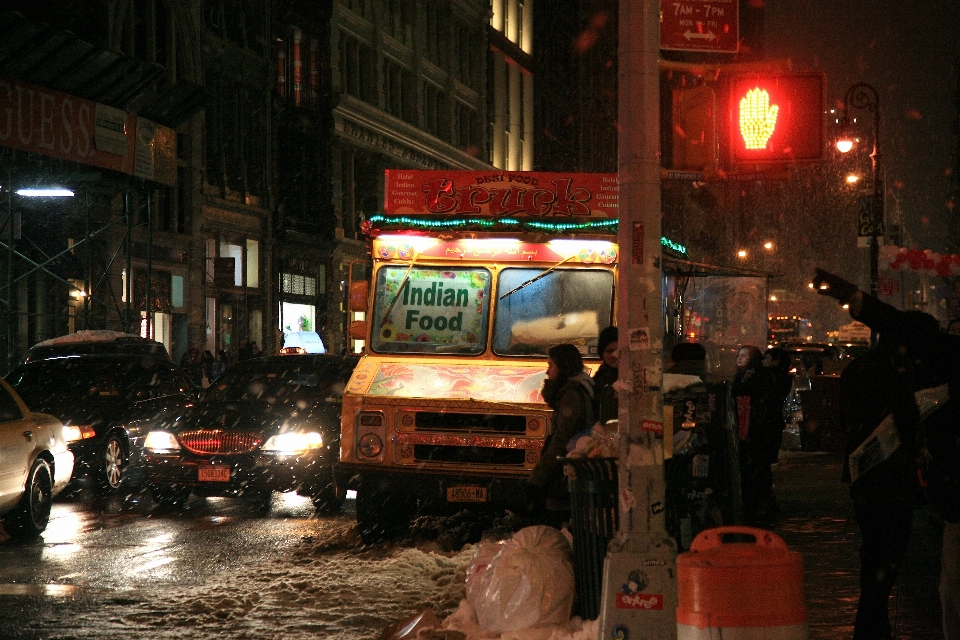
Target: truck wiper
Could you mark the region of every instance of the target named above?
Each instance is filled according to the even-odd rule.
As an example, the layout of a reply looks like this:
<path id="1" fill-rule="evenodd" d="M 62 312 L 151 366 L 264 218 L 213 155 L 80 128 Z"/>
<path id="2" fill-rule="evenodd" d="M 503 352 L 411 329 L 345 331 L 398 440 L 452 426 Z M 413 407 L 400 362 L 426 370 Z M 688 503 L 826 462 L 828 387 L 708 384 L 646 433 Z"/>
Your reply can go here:
<path id="1" fill-rule="evenodd" d="M 412 269 L 416 263 L 419 254 L 415 252 L 408 268 L 394 296 L 389 303 L 381 320 L 380 326 L 381 328 L 387 323 L 393 308 L 409 278 Z"/>
<path id="2" fill-rule="evenodd" d="M 548 269 L 528 280 L 522 283 L 511 290 L 501 295 L 498 299 L 501 300 L 535 282 L 544 277 L 563 264 L 575 256 L 571 255 L 557 263 Z"/>

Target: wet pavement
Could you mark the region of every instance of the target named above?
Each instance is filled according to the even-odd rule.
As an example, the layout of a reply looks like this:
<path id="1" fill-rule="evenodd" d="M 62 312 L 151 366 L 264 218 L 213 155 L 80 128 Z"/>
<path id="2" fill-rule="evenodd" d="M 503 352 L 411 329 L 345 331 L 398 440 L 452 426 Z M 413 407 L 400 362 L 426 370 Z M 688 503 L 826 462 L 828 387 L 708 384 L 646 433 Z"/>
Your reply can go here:
<path id="1" fill-rule="evenodd" d="M 801 553 L 804 561 L 805 589 L 811 640 L 851 640 L 859 590 L 859 531 L 855 521 L 847 487 L 841 483 L 841 456 L 832 453 L 783 451 L 774 471 L 777 501 L 781 511 L 768 527 L 783 538 L 791 550 Z M 938 588 L 942 521 L 927 507 L 918 507 L 905 562 L 890 602 L 891 622 L 894 627 L 894 637 L 904 640 L 942 640 Z"/>

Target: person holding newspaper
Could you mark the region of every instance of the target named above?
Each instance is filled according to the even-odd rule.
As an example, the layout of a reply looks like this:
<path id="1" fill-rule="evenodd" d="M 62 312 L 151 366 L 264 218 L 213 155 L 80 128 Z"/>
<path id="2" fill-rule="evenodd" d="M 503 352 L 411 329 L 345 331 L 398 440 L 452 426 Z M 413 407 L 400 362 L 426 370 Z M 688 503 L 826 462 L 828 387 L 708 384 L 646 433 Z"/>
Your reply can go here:
<path id="1" fill-rule="evenodd" d="M 935 366 L 939 359 L 935 349 L 940 335 L 938 321 L 928 314 L 915 311 L 902 312 L 861 291 L 853 284 L 831 273 L 817 269 L 812 286 L 820 293 L 848 305 L 851 316 L 879 333 L 877 344 L 846 367 L 840 377 L 840 410 L 847 440 L 842 480 L 848 483 L 862 540 L 860 552 L 860 595 L 854 630 L 854 640 L 885 640 L 893 637 L 888 611 L 888 601 L 909 540 L 919 483 L 916 472 L 919 454 L 920 410 L 914 393 L 923 387 L 924 366 Z"/>

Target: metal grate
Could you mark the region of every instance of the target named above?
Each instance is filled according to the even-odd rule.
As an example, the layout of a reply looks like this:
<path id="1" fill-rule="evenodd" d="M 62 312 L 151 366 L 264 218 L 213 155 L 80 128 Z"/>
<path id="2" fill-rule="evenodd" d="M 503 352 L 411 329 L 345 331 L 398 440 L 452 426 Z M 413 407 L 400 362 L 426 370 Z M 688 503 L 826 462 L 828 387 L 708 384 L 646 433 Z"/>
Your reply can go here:
<path id="1" fill-rule="evenodd" d="M 178 437 L 181 444 L 192 453 L 199 454 L 222 454 L 227 455 L 248 453 L 257 449 L 263 442 L 263 436 L 258 433 L 228 431 L 224 430 L 195 430 L 181 433 Z"/>

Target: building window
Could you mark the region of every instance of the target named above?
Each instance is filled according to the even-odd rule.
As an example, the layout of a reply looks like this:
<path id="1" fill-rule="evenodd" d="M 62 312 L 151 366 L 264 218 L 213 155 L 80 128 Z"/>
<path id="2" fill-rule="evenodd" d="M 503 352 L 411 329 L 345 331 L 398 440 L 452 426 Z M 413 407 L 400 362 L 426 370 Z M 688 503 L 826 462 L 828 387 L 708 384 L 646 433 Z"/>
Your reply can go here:
<path id="1" fill-rule="evenodd" d="M 424 82 L 424 126 L 425 130 L 436 137 L 449 141 L 449 128 L 446 123 L 446 100 L 444 95 L 439 88 L 429 82 Z"/>
<path id="2" fill-rule="evenodd" d="M 228 198 L 232 196 L 255 205 L 265 194 L 265 180 L 269 146 L 267 136 L 269 128 L 266 109 L 268 102 L 265 91 L 229 80 L 215 73 L 210 69 L 207 74 L 207 86 L 213 88 L 216 97 L 205 109 L 206 127 L 206 174 L 208 183 L 222 188 Z"/>
<path id="3" fill-rule="evenodd" d="M 408 46 L 412 46 L 412 39 L 411 8 L 413 4 L 408 0 L 386 0 L 384 4 L 385 15 L 383 17 L 383 21 L 385 25 L 385 31 L 401 43 Z"/>
<path id="4" fill-rule="evenodd" d="M 207 275 L 207 283 L 214 282 L 213 271 L 214 257 L 234 259 L 233 268 L 233 286 L 240 287 L 259 288 L 259 241 L 251 239 L 237 241 L 221 238 L 219 242 L 219 255 L 210 256 L 211 251 L 215 251 L 217 247 L 217 242 L 208 238 L 207 245 L 207 262 L 208 266 Z"/>
<path id="5" fill-rule="evenodd" d="M 399 64 L 388 59 L 384 66 L 384 86 L 385 110 L 393 116 L 415 125 L 414 114 L 415 99 L 412 93 L 412 74 Z"/>
<path id="6" fill-rule="evenodd" d="M 481 66 L 482 56 L 477 53 L 482 50 L 479 44 L 479 36 L 470 26 L 463 24 L 457 24 L 456 29 L 457 65 L 456 67 L 457 79 L 475 91 L 479 91 L 479 79 L 481 75 Z"/>
<path id="7" fill-rule="evenodd" d="M 443 36 L 446 28 L 446 22 L 443 18 L 440 6 L 434 2 L 425 2 L 423 10 L 424 31 L 426 35 L 424 43 L 424 55 L 431 62 L 444 69 L 448 67 L 448 62 L 445 58 L 445 46 L 448 39 Z"/>
<path id="8" fill-rule="evenodd" d="M 456 147 L 469 153 L 476 156 L 479 145 L 478 116 L 475 109 L 471 106 L 459 101 L 455 101 L 454 108 L 455 125 L 453 131 L 455 138 L 453 142 Z"/>
<path id="9" fill-rule="evenodd" d="M 249 288 L 259 288 L 259 244 L 258 240 L 246 239 L 246 286 Z"/>
<path id="10" fill-rule="evenodd" d="M 340 64 L 341 90 L 349 95 L 373 104 L 373 87 L 371 71 L 371 52 L 369 46 L 342 32 L 340 36 Z"/>
<path id="11" fill-rule="evenodd" d="M 340 3 L 352 12 L 357 15 L 368 19 L 370 15 L 369 0 L 340 0 Z"/>

